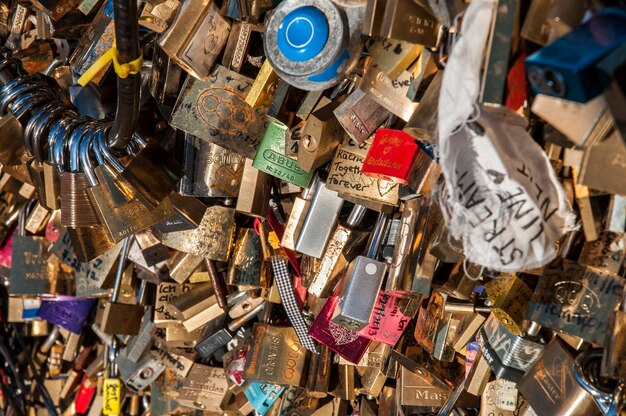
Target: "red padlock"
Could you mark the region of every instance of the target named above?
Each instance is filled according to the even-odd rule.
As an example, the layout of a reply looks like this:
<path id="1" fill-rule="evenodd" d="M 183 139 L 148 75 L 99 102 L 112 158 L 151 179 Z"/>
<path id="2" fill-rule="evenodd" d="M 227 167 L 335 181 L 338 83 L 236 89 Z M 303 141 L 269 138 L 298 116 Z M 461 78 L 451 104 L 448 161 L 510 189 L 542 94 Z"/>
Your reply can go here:
<path id="1" fill-rule="evenodd" d="M 362 172 L 366 175 L 377 178 L 394 181 L 407 185 L 412 189 L 419 192 L 424 181 L 435 164 L 428 154 L 421 149 L 414 137 L 403 131 L 391 129 L 378 129 L 362 167 Z"/>

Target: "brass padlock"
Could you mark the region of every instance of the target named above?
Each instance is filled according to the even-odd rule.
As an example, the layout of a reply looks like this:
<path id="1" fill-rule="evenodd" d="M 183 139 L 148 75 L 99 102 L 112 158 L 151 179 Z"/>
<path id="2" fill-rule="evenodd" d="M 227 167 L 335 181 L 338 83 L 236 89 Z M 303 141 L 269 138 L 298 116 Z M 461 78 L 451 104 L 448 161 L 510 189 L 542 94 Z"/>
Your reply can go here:
<path id="1" fill-rule="evenodd" d="M 205 79 L 227 41 L 231 26 L 227 20 L 223 18 L 214 2 L 209 0 L 205 0 L 198 2 L 188 3 L 182 2 L 174 20 L 170 26 L 161 36 L 159 40 L 159 45 L 175 62 L 192 75 L 199 79 Z"/>
<path id="2" fill-rule="evenodd" d="M 126 304 L 118 303 L 123 275 L 130 246 L 130 239 L 126 237 L 123 241 L 116 273 L 115 284 L 111 298 L 106 304 L 102 318 L 101 327 L 102 331 L 109 334 L 130 335 L 137 335 L 139 332 L 141 321 L 144 315 L 144 307 L 140 304 Z M 142 284 L 145 288 L 146 283 L 143 280 Z"/>

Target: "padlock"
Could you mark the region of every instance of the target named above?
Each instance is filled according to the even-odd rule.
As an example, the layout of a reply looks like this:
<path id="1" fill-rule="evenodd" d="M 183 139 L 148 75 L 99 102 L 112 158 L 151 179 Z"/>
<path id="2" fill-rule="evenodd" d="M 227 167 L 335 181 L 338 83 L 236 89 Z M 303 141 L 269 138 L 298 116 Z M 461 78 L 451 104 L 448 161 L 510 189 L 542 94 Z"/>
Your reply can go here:
<path id="1" fill-rule="evenodd" d="M 219 331 L 212 334 L 198 343 L 195 348 L 199 355 L 203 358 L 209 358 L 218 350 L 230 342 L 236 332 L 244 325 L 263 311 L 266 303 L 262 302 L 248 312 L 247 314 L 232 321 L 228 324 L 227 329 L 222 329 Z"/>
<path id="2" fill-rule="evenodd" d="M 359 56 L 356 52 L 361 49 L 360 39 L 362 19 L 365 9 L 365 2 L 361 1 L 349 3 L 326 0 L 322 2 L 300 2 L 294 1 L 284 2 L 276 8 L 267 23 L 266 34 L 264 41 L 266 55 L 275 71 L 285 80 L 298 88 L 308 90 L 321 90 L 337 84 L 355 63 Z"/>
<path id="3" fill-rule="evenodd" d="M 359 144 L 364 143 L 375 131 L 379 127 L 390 117 L 390 112 L 380 105 L 369 95 L 359 88 L 356 88 L 334 111 L 336 118 L 350 138 Z"/>
<path id="4" fill-rule="evenodd" d="M 270 119 L 268 116 L 269 122 L 258 151 L 253 163 L 253 167 L 278 178 L 301 187 L 306 187 L 310 184 L 313 174 L 305 171 L 299 166 L 296 160 L 285 156 L 285 135 L 287 131 L 287 126 L 275 119 Z"/>
<path id="5" fill-rule="evenodd" d="M 277 86 L 279 80 L 278 76 L 272 68 L 269 61 L 265 59 L 246 97 L 246 103 L 253 108 L 263 107 L 267 107 L 271 101 Z"/>
<path id="6" fill-rule="evenodd" d="M 533 364 L 537 360 L 543 349 L 544 345 L 521 336 L 521 331 L 515 322 L 501 322 L 493 315 L 490 316 L 478 333 L 476 338 L 481 350 L 483 356 L 488 363 L 497 377 L 516 382 L 520 380 L 524 374 Z"/>
<path id="7" fill-rule="evenodd" d="M 264 108 L 254 109 L 245 102 L 245 97 L 253 83 L 251 79 L 221 66 L 216 64 L 214 71 L 208 76 L 207 82 L 188 77 L 184 84 L 172 113 L 171 125 L 194 136 L 238 153 L 247 158 L 253 159 L 258 149 L 266 127 L 263 118 L 265 112 Z"/>
<path id="8" fill-rule="evenodd" d="M 35 205 L 35 201 L 25 201 L 19 209 L 18 234 L 13 239 L 10 275 L 9 293 L 13 295 L 41 295 L 49 293 L 50 287 L 49 273 L 47 264 L 48 260 L 47 250 L 49 243 L 44 237 L 26 236 L 25 224 L 28 211 Z"/>
<path id="9" fill-rule="evenodd" d="M 624 379 L 625 364 L 623 350 L 622 346 L 624 342 L 623 340 L 624 334 L 624 313 L 626 309 L 626 305 L 623 296 L 619 308 L 611 313 L 609 325 L 610 330 L 604 345 L 604 353 L 602 363 L 602 374 L 622 380 Z"/>
<path id="10" fill-rule="evenodd" d="M 109 334 L 134 335 L 138 334 L 144 312 L 144 307 L 140 304 L 126 304 L 118 303 L 121 289 L 122 278 L 129 249 L 130 241 L 127 237 L 123 242 L 116 271 L 115 284 L 110 301 L 106 303 L 102 319 L 101 327 L 102 331 Z M 145 287 L 146 283 L 144 280 L 141 284 Z"/>
<path id="11" fill-rule="evenodd" d="M 437 169 L 432 159 L 414 138 L 404 132 L 382 128 L 377 130 L 376 134 L 363 163 L 362 172 L 369 176 L 391 181 L 395 181 L 406 185 L 417 194 L 422 194 L 424 185 L 428 177 L 432 175 L 431 170 Z M 430 179 L 431 183 L 436 183 L 436 174 L 433 179 Z"/>
<path id="12" fill-rule="evenodd" d="M 151 319 L 155 327 L 167 327 L 169 324 L 179 322 L 177 318 L 170 313 L 166 308 L 166 303 L 171 301 L 184 293 L 191 291 L 194 287 L 194 285 L 186 283 L 182 284 L 176 283 L 164 282 L 159 284 L 158 283 L 154 309 L 154 317 Z"/>
<path id="13" fill-rule="evenodd" d="M 318 185 L 319 179 L 319 175 L 314 175 L 310 185 L 302 190 L 301 196 L 295 197 L 293 203 L 285 228 L 283 235 L 280 242 L 281 246 L 290 250 L 294 250 L 296 242 L 300 233 L 306 214 L 308 211 L 314 193 Z"/>
<path id="14" fill-rule="evenodd" d="M 308 332 L 310 336 L 326 346 L 350 363 L 355 364 L 359 363 L 362 359 L 371 342 L 371 340 L 360 335 L 357 331 L 353 331 L 335 323 L 331 320 L 333 313 L 338 301 L 338 296 L 331 296 L 326 301 L 323 307 Z"/>
<path id="15" fill-rule="evenodd" d="M 204 411 L 221 412 L 221 409 L 228 397 L 228 385 L 224 369 L 220 368 L 203 365 L 195 363 L 192 367 L 186 378 L 182 380 L 178 393 L 177 401 L 185 406 Z"/>
<path id="16" fill-rule="evenodd" d="M 245 396 L 255 411 L 259 412 L 260 414 L 265 415 L 280 396 L 285 389 L 285 387 L 269 383 L 251 382 L 244 392 Z"/>
<path id="17" fill-rule="evenodd" d="M 269 204 L 271 185 L 273 181 L 273 177 L 257 169 L 252 166 L 253 161 L 246 158 L 237 200 L 236 211 L 251 216 L 262 218 L 266 217 Z"/>
<path id="18" fill-rule="evenodd" d="M 157 223 L 174 212 L 169 200 L 153 209 L 148 207 L 137 198 L 137 192 L 131 191 L 127 181 L 122 183 L 111 177 L 111 171 L 102 163 L 95 168 L 89 153 L 91 148 L 96 156 L 102 159 L 114 160 L 106 147 L 102 146 L 105 134 L 101 133 L 91 141 L 87 138 L 82 141 L 80 145 L 81 164 L 90 185 L 86 192 L 101 222 L 105 227 L 111 239 L 116 242 L 120 241 Z M 120 169 L 119 162 L 114 164 Z M 111 184 L 116 180 L 118 184 Z"/>
<path id="19" fill-rule="evenodd" d="M 252 23 L 234 20 L 231 29 L 222 59 L 222 65 L 228 69 L 235 71 L 249 77 L 253 77 L 261 69 L 263 56 L 261 35 L 263 31 L 263 27 Z"/>
<path id="20" fill-rule="evenodd" d="M 351 140 L 346 140 L 337 150 L 330 169 L 326 183 L 328 188 L 337 192 L 344 198 L 353 202 L 361 204 L 370 209 L 388 212 L 391 207 L 398 205 L 399 201 L 399 184 L 366 176 L 361 171 L 365 157 L 371 143 L 371 139 L 367 139 L 362 146 Z"/>
<path id="21" fill-rule="evenodd" d="M 298 165 L 305 171 L 313 171 L 331 160 L 336 150 L 343 140 L 343 130 L 333 112 L 339 104 L 338 100 L 331 102 L 323 97 L 319 104 L 307 118 L 303 127 L 300 133 L 301 136 L 298 153 Z"/>
<path id="22" fill-rule="evenodd" d="M 165 364 L 151 355 L 147 355 L 141 360 L 136 363 L 134 363 L 130 360 L 118 355 L 116 358 L 116 364 L 119 370 L 122 379 L 127 387 L 133 391 L 138 392 L 144 390 L 162 374 L 165 369 Z"/>
<path id="23" fill-rule="evenodd" d="M 345 269 L 354 258 L 356 253 L 360 251 L 365 241 L 366 233 L 358 229 L 359 224 L 362 220 L 366 212 L 366 208 L 360 205 L 355 205 L 347 219 L 346 226 L 338 225 L 329 241 L 317 270 L 312 280 L 307 289 L 309 293 L 320 298 L 326 298 L 332 294 Z"/>
<path id="24" fill-rule="evenodd" d="M 609 315 L 619 303 L 623 287 L 621 279 L 603 270 L 590 268 L 564 259 L 562 264 L 556 264 L 552 267 L 546 269 L 536 288 L 527 311 L 526 318 L 548 327 L 561 330 L 571 335 L 580 337 L 588 341 L 603 344 L 608 333 Z"/>
<path id="25" fill-rule="evenodd" d="M 105 370 L 107 373 L 103 383 L 102 392 L 103 399 L 102 404 L 102 413 L 106 415 L 117 415 L 121 413 L 122 391 L 122 383 L 118 375 L 118 369 L 115 360 L 117 353 L 117 343 L 115 342 L 108 347 L 108 366 Z"/>
<path id="26" fill-rule="evenodd" d="M 168 29 L 161 36 L 159 40 L 160 47 L 180 66 L 196 78 L 203 79 L 207 77 L 210 69 L 226 43 L 231 26 L 229 22 L 222 17 L 217 6 L 212 2 L 202 2 L 194 5 L 182 3 L 177 12 L 174 20 Z"/>
<path id="27" fill-rule="evenodd" d="M 175 318 L 181 322 L 185 329 L 189 332 L 195 331 L 207 325 L 212 322 L 222 322 L 225 318 L 225 313 L 223 309 L 219 307 L 211 285 L 208 282 L 197 286 L 194 290 L 184 293 L 165 304 L 165 309 L 169 311 Z"/>
<path id="28" fill-rule="evenodd" d="M 206 208 L 202 221 L 198 227 L 192 230 L 165 233 L 160 236 L 163 245 L 176 249 L 183 252 L 209 258 L 218 261 L 227 261 L 229 258 L 235 233 L 235 210 L 231 208 L 225 207 L 218 205 L 214 205 Z"/>
<path id="29" fill-rule="evenodd" d="M 377 260 L 385 226 L 388 219 L 388 214 L 380 213 L 375 226 L 371 234 L 365 256 L 359 256 L 350 263 L 343 282 L 337 305 L 332 318 L 333 322 L 352 330 L 360 330 L 369 323 L 376 301 L 380 289 L 387 271 L 387 264 Z"/>
<path id="30" fill-rule="evenodd" d="M 200 197 L 237 197 L 244 169 L 244 158 L 238 154 L 185 133 L 184 160 L 185 175 L 181 180 L 179 188 L 180 194 Z"/>
<path id="31" fill-rule="evenodd" d="M 623 29 L 623 23 L 626 18 L 624 11 L 618 8 L 604 8 L 592 17 L 594 18 L 582 24 L 566 35 L 530 56 L 526 60 L 529 81 L 536 92 L 579 102 L 586 102 L 601 93 L 610 84 L 610 78 L 597 76 L 595 66 L 600 60 L 622 44 L 626 34 Z M 599 26 L 607 30 L 602 42 L 598 43 L 595 33 L 595 28 Z M 567 56 L 561 54 L 563 50 L 576 52 Z"/>
<path id="32" fill-rule="evenodd" d="M 292 327 L 279 327 L 258 323 L 253 326 L 253 338 L 247 358 L 243 377 L 247 380 L 260 380 L 283 385 L 302 386 L 306 381 L 304 371 L 306 356 L 306 351 L 301 345 L 295 331 Z"/>
<path id="33" fill-rule="evenodd" d="M 231 261 L 228 270 L 227 280 L 229 285 L 249 287 L 266 287 L 269 285 L 266 265 L 264 261 L 261 244 L 261 239 L 254 229 L 248 228 L 241 228 L 237 231 Z"/>
<path id="34" fill-rule="evenodd" d="M 523 377 L 518 384 L 519 391 L 533 409 L 543 409 L 552 414 L 560 414 L 569 412 L 573 414 L 588 415 L 600 415 L 605 414 L 597 403 L 593 395 L 589 392 L 578 382 L 578 378 L 575 373 L 575 361 L 570 351 L 557 337 L 550 342 L 536 362 Z"/>
<path id="35" fill-rule="evenodd" d="M 174 19 L 176 13 L 181 3 L 177 0 L 167 0 L 156 4 L 147 2 L 142 11 L 139 20 L 139 24 L 157 33 L 161 33 L 167 29 Z"/>

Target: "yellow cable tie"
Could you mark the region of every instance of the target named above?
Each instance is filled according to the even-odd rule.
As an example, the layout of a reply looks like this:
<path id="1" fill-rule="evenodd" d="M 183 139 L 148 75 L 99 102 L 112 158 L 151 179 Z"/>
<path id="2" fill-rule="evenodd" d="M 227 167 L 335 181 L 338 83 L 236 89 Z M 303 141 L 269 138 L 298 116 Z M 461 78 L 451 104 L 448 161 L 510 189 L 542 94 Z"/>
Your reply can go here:
<path id="1" fill-rule="evenodd" d="M 143 58 L 141 54 L 136 60 L 123 64 L 119 62 L 117 50 L 115 46 L 113 46 L 92 64 L 77 81 L 80 86 L 86 86 L 109 62 L 113 62 L 113 66 L 116 73 L 120 78 L 125 78 L 131 74 L 138 74 L 142 68 Z"/>

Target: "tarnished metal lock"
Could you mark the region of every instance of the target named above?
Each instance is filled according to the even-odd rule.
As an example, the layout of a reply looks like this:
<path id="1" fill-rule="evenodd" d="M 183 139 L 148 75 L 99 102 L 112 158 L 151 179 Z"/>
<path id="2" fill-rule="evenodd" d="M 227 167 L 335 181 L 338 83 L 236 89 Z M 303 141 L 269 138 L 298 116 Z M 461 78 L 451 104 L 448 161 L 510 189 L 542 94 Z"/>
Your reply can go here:
<path id="1" fill-rule="evenodd" d="M 25 226 L 26 216 L 30 206 L 34 206 L 34 201 L 24 202 L 19 211 L 18 230 L 18 234 L 13 239 L 9 288 L 9 293 L 13 295 L 40 295 L 49 293 L 50 287 L 47 250 L 49 243 L 44 237 L 26 236 Z"/>
<path id="2" fill-rule="evenodd" d="M 262 312 L 266 305 L 263 301 L 255 307 L 248 311 L 248 313 L 232 321 L 228 324 L 227 329 L 222 329 L 219 331 L 215 332 L 208 337 L 200 341 L 195 347 L 196 350 L 202 358 L 209 358 L 217 351 L 228 344 L 233 339 L 234 335 L 242 326 Z"/>
<path id="3" fill-rule="evenodd" d="M 283 2 L 276 8 L 267 23 L 266 34 L 264 41 L 266 55 L 275 71 L 286 81 L 300 89 L 311 90 L 321 90 L 337 84 L 356 62 L 361 46 L 360 40 L 362 19 L 365 9 L 365 1 L 348 2 L 334 2 L 329 0 L 317 1 L 309 0 L 304 2 L 292 0 Z"/>
<path id="4" fill-rule="evenodd" d="M 526 318 L 548 327 L 560 330 L 571 335 L 580 337 L 587 341 L 600 344 L 604 344 L 609 328 L 609 315 L 617 306 L 621 298 L 624 285 L 622 279 L 607 272 L 583 266 L 567 260 L 563 260 L 562 265 L 557 264 L 546 269 L 536 288 L 527 312 Z"/>
<path id="5" fill-rule="evenodd" d="M 323 98 L 318 105 L 306 120 L 304 126 L 300 132 L 301 136 L 298 153 L 298 165 L 306 171 L 313 171 L 328 162 L 334 154 L 336 148 L 343 142 L 344 131 L 333 113 L 339 104 L 337 100 L 331 102 Z"/>
<path id="6" fill-rule="evenodd" d="M 194 290 L 184 293 L 165 304 L 165 308 L 178 320 L 179 320 L 188 332 L 196 331 L 212 322 L 222 322 L 225 318 L 225 312 L 218 304 L 211 285 L 207 282 L 196 286 Z"/>
<path id="7" fill-rule="evenodd" d="M 136 392 L 144 390 L 162 374 L 165 369 L 165 364 L 152 355 L 148 354 L 142 359 L 139 362 L 135 363 L 128 359 L 118 355 L 116 362 L 122 379 L 128 388 Z"/>
<path id="8" fill-rule="evenodd" d="M 189 134 L 185 134 L 184 151 L 184 162 L 185 174 L 181 180 L 179 190 L 181 194 L 199 197 L 237 197 L 244 169 L 245 158 L 237 153 L 228 150 L 217 145 L 195 137 Z"/>
<path id="9" fill-rule="evenodd" d="M 118 303 L 121 289 L 122 279 L 129 248 L 130 242 L 128 238 L 123 242 L 117 267 L 114 287 L 111 300 L 106 303 L 102 319 L 101 327 L 102 331 L 109 334 L 132 335 L 137 335 L 139 330 L 144 313 L 144 307 L 140 304 L 128 304 Z M 142 284 L 145 289 L 145 280 Z"/>
<path id="10" fill-rule="evenodd" d="M 237 200 L 236 211 L 248 215 L 260 218 L 266 218 L 269 206 L 270 194 L 273 177 L 259 170 L 252 166 L 253 160 L 246 159 L 242 176 L 242 179 Z"/>
<path id="11" fill-rule="evenodd" d="M 426 294 L 430 292 L 430 288 L 436 265 L 437 260 L 430 252 L 430 248 L 434 242 L 434 233 L 436 225 L 437 209 L 431 200 L 421 197 L 405 200 L 402 209 L 401 223 L 391 261 L 385 290 L 390 293 L 400 295 L 407 292 L 414 292 L 420 294 Z"/>
<path id="12" fill-rule="evenodd" d="M 178 393 L 177 401 L 185 406 L 204 411 L 221 412 L 225 401 L 228 396 L 228 386 L 225 369 L 198 364 L 194 364 L 190 371 L 182 381 Z"/>
<path id="13" fill-rule="evenodd" d="M 174 127 L 207 141 L 218 145 L 250 159 L 255 157 L 266 127 L 264 119 L 265 109 L 261 108 L 254 109 L 245 102 L 245 97 L 253 83 L 252 79 L 217 65 L 205 81 L 200 81 L 192 77 L 187 77 L 172 113 L 170 124 Z"/>
<path id="14" fill-rule="evenodd" d="M 358 87 L 333 111 L 338 121 L 351 139 L 360 144 L 365 142 L 390 116 L 390 112 L 383 107 L 374 100 L 371 95 L 367 94 Z"/>
<path id="15" fill-rule="evenodd" d="M 202 221 L 198 227 L 192 230 L 165 233 L 161 235 L 161 240 L 164 245 L 187 253 L 209 258 L 218 261 L 228 261 L 231 250 L 235 232 L 235 209 L 215 205 L 210 207 L 207 207 Z"/>
<path id="16" fill-rule="evenodd" d="M 222 65 L 228 69 L 235 71 L 249 77 L 254 77 L 261 67 L 264 56 L 263 54 L 261 34 L 263 33 L 263 27 L 252 23 L 235 20 L 233 22 L 222 60 Z"/>
<path id="17" fill-rule="evenodd" d="M 550 414 L 601 415 L 605 414 L 595 400 L 593 395 L 580 384 L 576 375 L 575 361 L 569 349 L 556 337 L 548 344 L 539 358 L 518 383 L 518 387 L 520 392 L 528 402 L 533 409 L 539 409 Z"/>
<path id="18" fill-rule="evenodd" d="M 295 245 L 299 235 L 306 215 L 310 207 L 311 201 L 319 183 L 319 176 L 315 174 L 309 186 L 304 188 L 300 196 L 294 198 L 292 207 L 285 228 L 283 235 L 280 242 L 281 246 L 290 250 L 295 250 Z"/>
<path id="19" fill-rule="evenodd" d="M 269 285 L 266 265 L 263 256 L 261 244 L 261 239 L 254 229 L 248 228 L 240 228 L 235 238 L 233 252 L 228 271 L 228 284 L 235 286 L 267 287 Z"/>
<path id="20" fill-rule="evenodd" d="M 181 3 L 177 0 L 167 0 L 156 4 L 146 2 L 139 19 L 139 24 L 157 33 L 161 33 L 167 29 L 174 19 L 176 13 Z"/>
<path id="21" fill-rule="evenodd" d="M 166 304 L 181 295 L 192 290 L 195 286 L 191 284 L 183 284 L 165 282 L 158 284 L 154 310 L 154 314 L 152 321 L 155 327 L 167 327 L 169 324 L 179 322 L 177 318 L 166 309 Z"/>
<path id="22" fill-rule="evenodd" d="M 387 264 L 377 260 L 383 234 L 388 218 L 387 214 L 381 213 L 371 234 L 365 256 L 359 256 L 349 264 L 340 292 L 338 302 L 331 321 L 352 330 L 360 330 L 369 323 L 382 283 L 387 271 Z"/>
<path id="23" fill-rule="evenodd" d="M 424 49 L 424 46 L 418 42 L 410 42 L 382 37 L 369 38 L 366 43 L 366 47 L 378 67 L 391 79 L 396 79 L 416 61 Z M 377 3 L 373 1 L 367 3 L 373 3 Z"/>
<path id="24" fill-rule="evenodd" d="M 410 0 L 402 0 L 387 2 L 376 0 L 370 0 L 363 24 L 363 33 L 370 36 L 378 36 L 410 42 L 432 47 L 436 47 L 439 36 L 440 24 L 431 9 L 423 3 Z"/>
<path id="25" fill-rule="evenodd" d="M 167 30 L 163 32 L 159 40 L 159 45 L 175 62 L 192 75 L 199 79 L 205 79 L 227 41 L 231 25 L 227 20 L 223 18 L 214 2 L 208 0 L 200 2 L 188 3 L 183 2 L 178 9 L 175 19 Z"/>
<path id="26" fill-rule="evenodd" d="M 306 350 L 301 346 L 295 331 L 292 327 L 279 327 L 256 323 L 253 328 L 253 340 L 247 358 L 243 377 L 247 380 L 255 380 L 290 386 L 301 386 L 306 382 L 304 370 L 306 355 Z"/>

